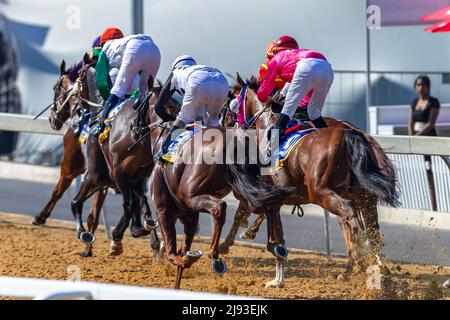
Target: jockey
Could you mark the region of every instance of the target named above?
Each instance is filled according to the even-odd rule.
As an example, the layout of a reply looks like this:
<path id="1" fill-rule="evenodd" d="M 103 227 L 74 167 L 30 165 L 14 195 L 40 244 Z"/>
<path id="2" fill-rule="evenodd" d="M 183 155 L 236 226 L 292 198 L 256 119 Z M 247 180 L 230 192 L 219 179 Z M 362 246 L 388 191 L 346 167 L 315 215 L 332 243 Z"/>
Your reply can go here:
<path id="1" fill-rule="evenodd" d="M 176 138 L 173 135 L 176 130 L 184 128 L 187 125 L 193 123 L 200 112 L 201 107 L 205 107 L 206 112 L 203 116 L 204 124 L 209 127 L 220 127 L 219 115 L 227 98 L 229 87 L 228 82 L 225 77 L 218 69 L 202 65 L 198 65 L 194 58 L 187 55 L 177 57 L 172 66 L 172 71 L 167 80 L 155 105 L 155 112 L 165 121 L 171 121 L 175 120 L 168 135 L 162 145 L 161 151 L 155 157 L 156 160 L 164 162 L 163 155 L 167 152 L 172 140 Z M 183 97 L 182 107 L 177 118 L 165 113 L 164 106 L 175 92 L 180 93 Z"/>
<path id="2" fill-rule="evenodd" d="M 301 101 L 305 102 L 304 98 L 311 94 L 310 100 L 307 104 L 307 110 L 309 118 L 313 123 L 316 128 L 322 128 L 327 126 L 321 115 L 325 100 L 334 79 L 334 73 L 331 65 L 321 53 L 306 49 L 290 49 L 279 51 L 275 46 L 275 56 L 270 60 L 267 71 L 258 90 L 257 95 L 260 102 L 265 103 L 269 101 L 269 97 L 275 87 L 275 80 L 277 76 L 289 83 L 283 109 L 273 129 L 284 131 L 290 119 L 294 114 L 298 105 Z M 282 36 L 277 43 L 279 47 L 285 47 L 291 44 L 282 42 Z"/>
<path id="3" fill-rule="evenodd" d="M 103 131 L 105 125 L 104 122 L 109 112 L 120 100 L 124 98 L 129 91 L 138 75 L 140 74 L 139 89 L 139 96 L 143 97 L 148 90 L 148 81 L 150 77 L 155 78 L 159 69 L 161 57 L 159 49 L 153 41 L 151 37 L 143 34 L 124 37 L 121 31 L 115 28 L 109 28 L 101 35 L 101 40 L 102 50 L 96 67 L 97 81 L 97 86 L 102 96 L 106 101 L 100 122 L 100 126 L 97 135 Z M 110 81 L 110 71 L 114 68 L 118 70 L 116 80 L 113 85 Z M 112 90 L 108 89 L 112 86 Z"/>
<path id="4" fill-rule="evenodd" d="M 276 53 L 285 50 L 299 49 L 297 41 L 291 36 L 286 35 L 281 37 L 277 40 L 273 40 L 267 45 L 266 50 L 266 55 L 268 60 L 263 63 L 260 68 L 259 74 L 258 83 L 261 84 L 267 71 L 269 63 Z M 289 82 L 281 78 L 278 74 L 275 79 L 275 87 L 279 92 L 280 98 L 285 98 L 291 82 Z M 302 111 L 306 109 L 312 95 L 312 89 L 300 103 L 298 107 L 302 108 Z"/>

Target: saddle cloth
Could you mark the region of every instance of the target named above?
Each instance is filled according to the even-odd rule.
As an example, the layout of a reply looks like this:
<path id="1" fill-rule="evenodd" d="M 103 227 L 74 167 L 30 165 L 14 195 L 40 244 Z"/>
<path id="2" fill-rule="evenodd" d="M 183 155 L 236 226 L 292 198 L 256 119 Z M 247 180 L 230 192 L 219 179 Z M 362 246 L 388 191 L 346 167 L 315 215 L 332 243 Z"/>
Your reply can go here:
<path id="1" fill-rule="evenodd" d="M 185 143 L 195 134 L 200 131 L 203 127 L 195 123 L 184 128 L 186 129 L 174 139 L 168 149 L 168 152 L 163 155 L 162 156 L 163 159 L 170 163 L 174 163 L 177 161 L 179 148 Z"/>
<path id="2" fill-rule="evenodd" d="M 293 149 L 299 144 L 302 138 L 315 131 L 316 129 L 309 126 L 299 120 L 293 119 L 289 123 L 284 133 L 284 136 L 280 142 L 279 148 L 275 151 L 274 156 L 276 163 L 275 168 L 276 170 L 282 167 L 284 163 L 288 158 Z"/>
<path id="3" fill-rule="evenodd" d="M 125 103 L 128 99 L 127 99 L 120 101 L 117 105 L 112 108 L 108 114 L 104 122 L 105 123 L 105 127 L 104 131 L 100 134 L 99 139 L 99 140 L 102 144 L 108 137 L 110 131 L 116 116 L 122 108 Z"/>

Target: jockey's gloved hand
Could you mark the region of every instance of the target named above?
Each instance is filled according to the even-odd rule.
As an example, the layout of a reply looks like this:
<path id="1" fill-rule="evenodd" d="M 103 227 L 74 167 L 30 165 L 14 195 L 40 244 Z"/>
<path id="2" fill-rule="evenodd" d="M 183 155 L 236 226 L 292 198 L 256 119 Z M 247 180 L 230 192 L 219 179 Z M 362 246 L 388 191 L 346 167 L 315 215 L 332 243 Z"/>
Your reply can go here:
<path id="1" fill-rule="evenodd" d="M 326 123 L 322 117 L 321 116 L 315 120 L 312 121 L 315 127 L 318 128 L 324 128 L 328 127 Z"/>

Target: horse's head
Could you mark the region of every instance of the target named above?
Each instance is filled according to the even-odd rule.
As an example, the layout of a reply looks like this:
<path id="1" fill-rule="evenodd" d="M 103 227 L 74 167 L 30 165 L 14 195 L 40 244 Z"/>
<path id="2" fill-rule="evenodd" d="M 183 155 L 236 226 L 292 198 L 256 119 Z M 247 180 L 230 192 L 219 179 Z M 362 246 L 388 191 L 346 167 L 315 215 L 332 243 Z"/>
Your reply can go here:
<path id="1" fill-rule="evenodd" d="M 78 98 L 74 95 L 72 95 L 74 86 L 78 76 L 78 71 L 82 68 L 80 64 L 66 70 L 66 62 L 63 60 L 60 67 L 60 76 L 53 88 L 54 94 L 53 104 L 50 110 L 49 120 L 52 128 L 55 130 L 60 130 L 66 120 L 74 114 L 74 111 L 78 103 Z"/>

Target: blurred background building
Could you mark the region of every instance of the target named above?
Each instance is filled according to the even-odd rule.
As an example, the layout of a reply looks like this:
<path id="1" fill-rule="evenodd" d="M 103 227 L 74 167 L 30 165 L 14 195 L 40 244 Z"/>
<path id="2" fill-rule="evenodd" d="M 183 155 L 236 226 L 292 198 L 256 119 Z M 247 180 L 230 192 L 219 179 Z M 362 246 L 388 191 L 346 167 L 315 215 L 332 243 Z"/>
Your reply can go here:
<path id="1" fill-rule="evenodd" d="M 162 63 L 158 77 L 165 81 L 173 59 L 182 54 L 192 54 L 200 64 L 215 65 L 224 72 L 232 74 L 238 71 L 245 77 L 256 74 L 265 58 L 264 49 L 270 40 L 284 34 L 290 34 L 298 39 L 300 46 L 317 50 L 325 54 L 336 70 L 335 80 L 325 108 L 326 115 L 351 121 L 367 131 L 366 84 L 366 2 L 361 0 L 287 0 L 271 1 L 249 0 L 144 0 L 144 32 L 150 34 L 161 49 Z M 21 113 L 35 114 L 50 103 L 53 97 L 52 87 L 58 76 L 59 65 L 64 58 L 69 65 L 78 62 L 89 49 L 91 41 L 108 26 L 118 26 L 128 35 L 133 32 L 132 9 L 133 1 L 79 0 L 0 0 L 0 9 L 4 19 L 0 24 L 0 32 L 6 45 L 0 44 L 1 57 L 7 56 L 7 67 L 2 63 L 1 79 L 5 82 L 4 69 L 7 74 L 7 85 L 1 85 L 2 90 L 10 87 L 16 78 L 15 51 L 19 68 L 17 83 L 22 103 Z M 432 81 L 432 94 L 444 103 L 450 102 L 450 38 L 448 33 L 436 34 L 426 33 L 419 21 L 420 16 L 449 5 L 450 1 L 396 0 L 371 0 L 369 4 L 378 4 L 381 9 L 381 29 L 370 30 L 371 60 L 372 105 L 408 105 L 415 95 L 413 83 L 418 74 L 428 74 Z M 20 133 L 15 151 L 15 160 L 55 165 L 61 154 L 61 138 Z M 8 92 L 8 112 L 19 112 L 19 100 L 15 88 Z M 0 108 L 4 108 L 3 100 L 0 100 Z"/>

